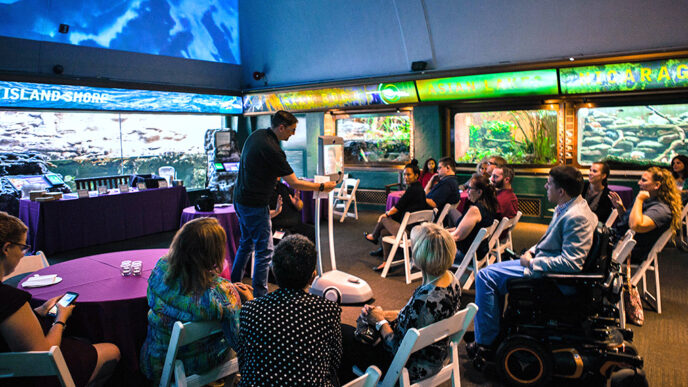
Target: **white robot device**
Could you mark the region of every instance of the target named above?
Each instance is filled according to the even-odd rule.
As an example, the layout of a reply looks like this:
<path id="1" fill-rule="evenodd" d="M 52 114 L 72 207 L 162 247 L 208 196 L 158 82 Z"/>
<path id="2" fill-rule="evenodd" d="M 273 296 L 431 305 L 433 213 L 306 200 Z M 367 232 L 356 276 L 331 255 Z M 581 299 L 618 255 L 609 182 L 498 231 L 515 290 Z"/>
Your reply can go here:
<path id="1" fill-rule="evenodd" d="M 322 296 L 330 300 L 343 304 L 351 304 L 364 303 L 373 297 L 372 289 L 366 281 L 350 274 L 337 270 L 335 254 L 333 228 L 333 204 L 334 190 L 326 194 L 314 195 L 316 219 L 315 220 L 316 248 L 318 256 L 317 265 L 317 275 L 310 288 L 310 293 Z M 321 175 L 314 178 L 317 183 L 339 179 L 341 175 L 341 169 L 343 162 L 343 141 L 341 137 L 319 136 L 319 143 L 319 168 Z M 320 232 L 321 197 L 327 194 L 328 202 L 328 236 L 331 264 L 332 270 L 324 272 L 323 268 Z M 337 160 L 332 160 L 333 156 Z"/>

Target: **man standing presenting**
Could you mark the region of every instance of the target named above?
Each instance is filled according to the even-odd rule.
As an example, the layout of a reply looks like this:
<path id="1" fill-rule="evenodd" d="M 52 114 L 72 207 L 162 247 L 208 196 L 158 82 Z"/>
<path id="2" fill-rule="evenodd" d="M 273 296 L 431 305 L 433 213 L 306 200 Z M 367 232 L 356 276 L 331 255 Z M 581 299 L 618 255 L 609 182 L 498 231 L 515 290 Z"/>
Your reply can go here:
<path id="1" fill-rule="evenodd" d="M 246 264 L 251 254 L 255 249 L 255 264 L 253 270 L 253 292 L 255 298 L 267 294 L 267 282 L 269 266 L 271 262 L 273 249 L 269 204 L 278 177 L 284 179 L 293 189 L 330 192 L 336 186 L 336 182 L 314 183 L 297 179 L 280 146 L 280 141 L 287 141 L 295 132 L 298 120 L 291 113 L 284 111 L 278 111 L 272 117 L 271 128 L 257 130 L 248 137 L 243 147 L 237 181 L 234 192 L 234 205 L 239 221 L 241 236 L 239 245 L 233 264 L 231 276 L 232 282 L 241 282 Z"/>
<path id="2" fill-rule="evenodd" d="M 480 352 L 490 352 L 498 343 L 494 342 L 500 331 L 501 308 L 503 304 L 503 299 L 507 292 L 507 281 L 512 278 L 538 276 L 545 272 L 568 273 L 581 271 L 592 244 L 594 231 L 598 223 L 597 217 L 590 209 L 581 194 L 583 183 L 583 178 L 580 172 L 571 166 L 557 166 L 550 170 L 546 186 L 548 201 L 557 204 L 554 215 L 546 232 L 538 243 L 521 256 L 520 260 L 505 261 L 490 265 L 479 271 L 476 276 L 476 303 L 479 308 L 474 320 L 475 332 L 475 341 L 467 345 L 467 350 L 470 357 L 474 357 Z"/>
<path id="3" fill-rule="evenodd" d="M 490 180 L 496 189 L 496 198 L 499 204 L 497 219 L 500 220 L 504 217 L 511 218 L 515 217 L 518 211 L 518 200 L 516 195 L 514 194 L 511 183 L 514 176 L 514 171 L 511 167 L 505 166 L 500 167 L 496 166 L 493 170 Z"/>

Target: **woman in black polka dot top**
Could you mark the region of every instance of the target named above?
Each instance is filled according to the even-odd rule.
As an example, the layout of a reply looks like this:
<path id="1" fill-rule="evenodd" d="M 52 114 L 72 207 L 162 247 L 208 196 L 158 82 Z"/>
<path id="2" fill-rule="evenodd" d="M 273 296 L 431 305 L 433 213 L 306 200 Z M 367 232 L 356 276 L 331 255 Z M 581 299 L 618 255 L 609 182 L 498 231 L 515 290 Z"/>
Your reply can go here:
<path id="1" fill-rule="evenodd" d="M 316 252 L 313 243 L 302 235 L 294 234 L 287 237 L 274 249 L 272 268 L 280 289 L 245 304 L 241 309 L 238 354 L 241 378 L 239 386 L 338 386 L 337 373 L 342 354 L 340 321 L 341 309 L 337 304 L 322 297 L 309 294 L 305 291 L 315 277 Z"/>

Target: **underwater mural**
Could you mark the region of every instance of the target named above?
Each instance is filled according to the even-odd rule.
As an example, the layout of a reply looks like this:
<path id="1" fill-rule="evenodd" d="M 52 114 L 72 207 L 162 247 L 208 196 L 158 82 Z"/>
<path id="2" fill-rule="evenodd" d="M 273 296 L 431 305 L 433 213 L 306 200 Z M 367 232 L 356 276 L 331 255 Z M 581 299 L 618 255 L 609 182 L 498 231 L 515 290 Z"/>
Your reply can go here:
<path id="1" fill-rule="evenodd" d="M 613 107 L 584 108 L 578 109 L 579 155 L 579 164 L 589 164 L 598 160 L 604 160 L 625 165 L 667 165 L 675 154 L 688 154 L 688 143 L 686 134 L 688 130 L 688 104 L 672 104 L 670 105 L 652 105 Z"/>
<path id="2" fill-rule="evenodd" d="M 511 164 L 537 164 L 548 165 L 556 163 L 557 127 L 558 114 L 556 110 L 543 110 L 524 110 L 458 113 L 454 117 L 454 141 L 455 159 L 460 163 L 476 163 L 492 155 L 499 155 L 503 157 Z"/>
<path id="3" fill-rule="evenodd" d="M 101 176 L 140 173 L 157 173 L 159 166 L 174 166 L 178 179 L 183 180 L 186 188 L 205 188 L 207 158 L 204 148 L 205 129 L 222 126 L 224 119 L 221 115 L 162 114 L 66 112 L 17 111 L 0 111 L 0 145 L 3 151 L 20 152 L 35 152 L 46 156 L 49 161 L 51 171 L 63 175 L 66 184 L 75 189 L 74 179 Z"/>
<path id="4" fill-rule="evenodd" d="M 368 115 L 353 115 L 349 117 L 336 120 L 336 134 L 344 139 L 344 164 L 356 164 L 379 163 L 400 164 L 410 161 L 410 141 L 412 128 L 411 119 L 408 115 L 403 114 L 387 115 L 372 114 Z"/>

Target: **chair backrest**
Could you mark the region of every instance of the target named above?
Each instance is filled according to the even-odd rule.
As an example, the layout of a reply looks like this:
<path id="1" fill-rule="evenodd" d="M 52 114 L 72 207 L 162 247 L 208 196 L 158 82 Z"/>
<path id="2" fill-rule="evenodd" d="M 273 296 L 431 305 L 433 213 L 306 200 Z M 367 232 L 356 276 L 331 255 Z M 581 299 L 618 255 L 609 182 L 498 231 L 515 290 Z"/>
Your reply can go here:
<path id="1" fill-rule="evenodd" d="M 458 202 L 454 204 L 446 203 L 435 221 L 436 224 L 443 225 L 444 220 L 449 213 L 452 208 L 456 209 L 458 207 L 459 203 L 460 202 Z"/>
<path id="2" fill-rule="evenodd" d="M 590 274 L 597 273 L 606 273 L 611 261 L 611 252 L 609 248 L 609 241 L 610 233 L 608 228 L 599 221 L 598 224 L 593 233 L 593 242 L 585 261 L 583 265 L 582 273 Z"/>
<path id="3" fill-rule="evenodd" d="M 660 253 L 671 238 L 673 234 L 671 228 L 668 228 L 657 240 L 648 254 L 648 258 L 658 255 Z"/>
<path id="4" fill-rule="evenodd" d="M 379 368 L 373 365 L 372 365 L 367 368 L 365 373 L 357 378 L 349 382 L 341 387 L 376 387 L 381 375 L 381 372 Z"/>
<path id="5" fill-rule="evenodd" d="M 403 218 L 398 232 L 396 238 L 397 242 L 402 239 L 407 227 L 412 224 L 428 222 L 432 222 L 434 214 L 433 210 L 427 209 L 429 210 L 424 210 L 412 212 L 406 212 Z"/>
<path id="6" fill-rule="evenodd" d="M 506 229 L 509 223 L 510 223 L 510 219 L 506 217 L 503 217 L 490 237 L 488 244 L 488 249 L 491 250 L 495 247 L 501 235 Z"/>
<path id="7" fill-rule="evenodd" d="M 520 220 L 523 214 L 520 210 L 517 213 L 513 218 L 509 219 L 509 223 L 506 225 L 505 230 L 506 232 L 511 233 L 516 226 Z"/>
<path id="8" fill-rule="evenodd" d="M 222 332 L 222 327 L 219 321 L 188 322 L 183 324 L 179 321 L 174 323 L 165 360 L 162 374 L 160 382 L 160 387 L 167 387 L 171 385 L 172 379 L 172 374 L 179 376 L 178 367 L 175 363 L 179 362 L 177 358 L 179 348 L 183 346 L 209 336 Z M 196 384 L 204 385 L 211 382 L 228 375 L 233 372 L 229 372 L 224 375 L 220 375 L 219 373 L 211 371 L 203 375 L 209 374 L 213 376 L 207 380 L 200 378 L 195 379 Z M 175 380 L 177 386 L 180 384 L 180 380 Z M 215 369 L 223 368 L 221 366 Z"/>
<path id="9" fill-rule="evenodd" d="M 444 366 L 437 376 L 441 376 L 442 378 L 431 377 L 434 385 L 439 385 L 440 379 L 448 381 L 454 374 L 458 380 L 459 367 L 458 360 L 458 345 L 472 321 L 478 308 L 474 303 L 470 303 L 466 308 L 457 312 L 453 316 L 420 329 L 412 328 L 407 331 L 381 384 L 383 386 L 393 386 L 404 373 L 403 379 L 407 379 L 408 375 L 405 365 L 411 354 L 434 343 L 448 338 L 450 347 L 450 362 Z M 402 379 L 401 385 L 405 385 L 409 382 Z"/>
<path id="10" fill-rule="evenodd" d="M 688 214 L 688 205 L 685 205 L 683 208 L 681 216 L 681 219 L 684 221 L 686 221 Z"/>
<path id="11" fill-rule="evenodd" d="M 607 219 L 605 223 L 605 225 L 607 228 L 611 228 L 614 224 L 615 223 L 618 216 L 618 210 L 615 208 L 614 208 Z"/>
<path id="12" fill-rule="evenodd" d="M 74 387 L 75 385 L 63 356 L 58 346 L 52 346 L 49 351 L 37 351 L 0 353 L 0 378 L 10 378 L 40 376 L 56 376 L 63 387 Z"/>
<path id="13" fill-rule="evenodd" d="M 11 273 L 9 273 L 2 278 L 2 281 L 4 281 L 15 276 L 36 271 L 49 266 L 49 264 L 43 252 L 39 251 L 34 255 L 28 256 L 24 256 L 19 262 L 19 263 Z"/>

